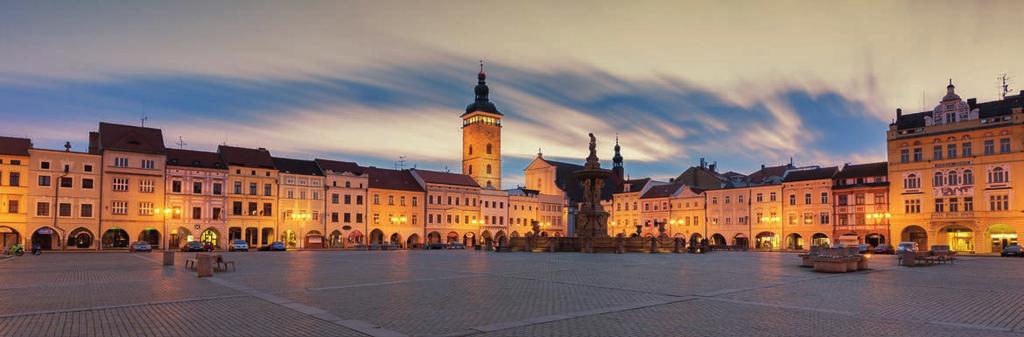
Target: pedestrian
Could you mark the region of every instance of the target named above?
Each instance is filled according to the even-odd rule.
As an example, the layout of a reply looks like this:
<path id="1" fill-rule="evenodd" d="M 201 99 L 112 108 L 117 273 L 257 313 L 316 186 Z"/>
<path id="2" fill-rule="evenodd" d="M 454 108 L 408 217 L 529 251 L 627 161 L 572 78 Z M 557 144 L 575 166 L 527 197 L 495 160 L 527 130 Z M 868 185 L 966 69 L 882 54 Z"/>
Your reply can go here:
<path id="1" fill-rule="evenodd" d="M 38 243 L 33 243 L 32 248 L 32 252 L 31 250 L 32 255 L 40 255 L 41 253 L 41 245 Z"/>

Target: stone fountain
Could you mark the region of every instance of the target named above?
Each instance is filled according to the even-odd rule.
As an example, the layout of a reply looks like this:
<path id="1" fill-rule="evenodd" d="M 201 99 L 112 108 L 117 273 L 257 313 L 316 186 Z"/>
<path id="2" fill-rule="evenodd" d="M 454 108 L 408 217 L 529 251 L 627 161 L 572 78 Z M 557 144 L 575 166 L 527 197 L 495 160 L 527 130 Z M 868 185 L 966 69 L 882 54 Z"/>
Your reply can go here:
<path id="1" fill-rule="evenodd" d="M 601 168 L 596 152 L 596 137 L 590 132 L 589 155 L 583 170 L 573 172 L 582 187 L 584 199 L 576 216 L 576 226 L 575 233 L 576 237 L 585 242 L 598 238 L 608 238 L 607 224 L 609 215 L 603 208 L 600 201 L 606 179 L 615 173 L 610 170 Z"/>

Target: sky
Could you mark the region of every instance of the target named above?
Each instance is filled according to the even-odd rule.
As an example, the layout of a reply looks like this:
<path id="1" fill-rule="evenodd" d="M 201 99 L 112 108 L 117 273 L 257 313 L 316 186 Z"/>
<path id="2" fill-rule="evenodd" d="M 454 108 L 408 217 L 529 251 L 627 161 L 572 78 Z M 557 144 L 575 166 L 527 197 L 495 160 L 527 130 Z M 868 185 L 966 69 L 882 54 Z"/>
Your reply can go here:
<path id="1" fill-rule="evenodd" d="M 1011 91 L 1024 89 L 1020 19 L 1024 1 L 886 1 L 392 1 L 0 1 L 0 135 L 30 137 L 38 148 L 59 148 L 66 140 L 82 151 L 99 121 L 146 126 L 162 128 L 167 146 L 212 151 L 220 144 L 269 148 L 274 155 L 303 159 L 328 158 L 390 168 L 403 159 L 406 167 L 460 171 L 461 113 L 471 101 L 481 58 L 485 63 L 491 99 L 505 115 L 502 140 L 504 188 L 522 183 L 523 169 L 540 151 L 549 159 L 580 163 L 587 154 L 587 133 L 595 133 L 602 162 L 609 166 L 616 135 L 621 143 L 627 175 L 667 180 L 704 158 L 724 171 L 752 172 L 763 164 L 834 165 L 885 160 L 885 133 L 898 107 L 910 112 L 930 110 L 938 103 L 950 78 L 961 96 L 986 101 L 999 98 L 997 76 L 1009 74 Z"/>

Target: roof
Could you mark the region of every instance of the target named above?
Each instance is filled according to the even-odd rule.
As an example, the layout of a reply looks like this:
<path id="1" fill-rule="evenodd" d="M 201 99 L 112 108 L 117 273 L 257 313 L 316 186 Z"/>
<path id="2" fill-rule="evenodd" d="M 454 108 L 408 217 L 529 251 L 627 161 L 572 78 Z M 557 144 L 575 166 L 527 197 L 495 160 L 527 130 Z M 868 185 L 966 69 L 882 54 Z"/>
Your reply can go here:
<path id="1" fill-rule="evenodd" d="M 708 189 L 721 188 L 723 183 L 729 182 L 729 178 L 723 175 L 718 173 L 706 166 L 691 166 L 674 180 L 687 185 Z"/>
<path id="2" fill-rule="evenodd" d="M 789 171 L 784 178 L 782 182 L 791 182 L 812 180 L 825 179 L 832 179 L 838 171 L 838 167 L 826 167 L 824 168 L 817 168 Z"/>
<path id="3" fill-rule="evenodd" d="M 0 137 L 0 154 L 4 155 L 23 156 L 29 156 L 29 150 L 32 146 L 31 140 L 26 138 L 4 137 Z"/>
<path id="4" fill-rule="evenodd" d="M 630 192 L 639 192 L 652 178 L 642 178 L 640 179 L 632 179 L 624 181 L 620 189 L 615 193 L 621 193 L 626 192 L 625 189 L 628 184 L 630 188 Z"/>
<path id="5" fill-rule="evenodd" d="M 335 173 L 348 172 L 360 175 L 364 173 L 364 168 L 359 166 L 357 163 L 353 162 L 337 161 L 333 160 L 321 159 L 314 159 L 315 163 L 318 165 L 322 172 L 326 172 L 330 171 Z"/>
<path id="6" fill-rule="evenodd" d="M 516 187 L 518 188 L 505 190 L 509 196 L 528 196 L 533 197 L 539 195 L 539 190 L 529 189 L 522 187 Z"/>
<path id="7" fill-rule="evenodd" d="M 101 122 L 99 125 L 99 150 L 113 150 L 131 152 L 155 154 L 164 154 L 166 150 L 161 130 L 159 129 L 116 124 Z"/>
<path id="8" fill-rule="evenodd" d="M 478 183 L 470 176 L 463 174 L 415 169 L 410 170 L 422 179 L 426 183 L 464 186 L 471 187 L 480 187 Z"/>
<path id="9" fill-rule="evenodd" d="M 669 197 L 681 187 L 684 185 L 679 182 L 675 182 L 670 184 L 659 185 L 653 186 L 649 189 L 640 197 L 641 199 L 660 198 Z"/>
<path id="10" fill-rule="evenodd" d="M 200 168 L 227 169 L 219 154 L 214 152 L 197 151 L 178 149 L 166 149 L 167 165 Z"/>
<path id="11" fill-rule="evenodd" d="M 1020 108 L 1024 107 L 1024 90 L 1019 93 L 1021 94 L 1008 96 L 1003 99 L 980 103 L 976 103 L 976 99 L 972 98 L 967 100 L 969 110 L 979 109 L 979 118 L 987 118 L 1010 115 L 1013 108 Z M 933 115 L 933 111 L 930 110 L 921 112 L 899 115 L 894 123 L 898 130 L 918 128 L 926 127 L 925 117 Z"/>
<path id="12" fill-rule="evenodd" d="M 296 159 L 272 157 L 273 163 L 276 169 L 282 173 L 302 175 L 319 176 L 324 176 L 316 162 L 309 160 L 300 160 Z"/>
<path id="13" fill-rule="evenodd" d="M 576 178 L 575 172 L 584 169 L 584 166 L 540 158 L 540 159 L 556 168 L 556 175 L 555 180 L 556 186 L 563 190 L 572 202 L 583 202 L 583 194 L 582 187 Z M 602 200 L 607 200 L 611 199 L 613 194 L 622 190 L 623 181 L 615 175 L 611 175 L 606 180 L 601 195 Z"/>
<path id="14" fill-rule="evenodd" d="M 886 176 L 888 173 L 888 167 L 887 162 L 875 162 L 877 163 L 855 164 L 845 164 L 840 172 L 835 175 L 836 180 L 837 179 L 862 178 L 867 177 Z"/>
<path id="15" fill-rule="evenodd" d="M 780 178 L 785 175 L 786 171 L 794 168 L 792 163 L 781 165 L 768 167 L 764 166 L 759 170 L 752 173 L 748 176 L 748 181 L 752 184 L 758 184 L 771 183 L 772 178 Z"/>
<path id="16" fill-rule="evenodd" d="M 369 174 L 369 188 L 394 190 L 398 190 L 422 192 L 424 190 L 412 175 L 409 170 L 398 170 L 384 169 L 373 167 L 367 167 L 362 169 Z"/>
<path id="17" fill-rule="evenodd" d="M 222 145 L 217 149 L 224 163 L 230 166 L 240 166 L 252 168 L 257 168 L 274 169 L 275 167 L 273 159 L 270 154 L 270 152 L 263 148 L 257 149 L 245 148 Z"/>

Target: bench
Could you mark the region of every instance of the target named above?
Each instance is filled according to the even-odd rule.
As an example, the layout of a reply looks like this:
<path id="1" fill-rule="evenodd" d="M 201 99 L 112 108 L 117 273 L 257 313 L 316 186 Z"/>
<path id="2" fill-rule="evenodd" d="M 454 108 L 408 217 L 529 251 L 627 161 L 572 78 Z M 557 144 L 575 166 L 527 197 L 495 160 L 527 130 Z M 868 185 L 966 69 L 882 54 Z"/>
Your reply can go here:
<path id="1" fill-rule="evenodd" d="M 230 270 L 233 271 L 235 270 L 235 262 L 233 261 L 224 260 L 223 258 L 218 257 L 215 263 L 218 269 L 224 270 L 225 271 L 229 271 L 228 266 L 230 266 Z"/>
<path id="2" fill-rule="evenodd" d="M 196 267 L 197 259 L 196 257 L 192 257 L 185 260 L 185 267 L 188 269 L 195 269 Z"/>

